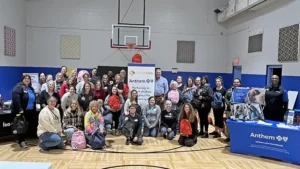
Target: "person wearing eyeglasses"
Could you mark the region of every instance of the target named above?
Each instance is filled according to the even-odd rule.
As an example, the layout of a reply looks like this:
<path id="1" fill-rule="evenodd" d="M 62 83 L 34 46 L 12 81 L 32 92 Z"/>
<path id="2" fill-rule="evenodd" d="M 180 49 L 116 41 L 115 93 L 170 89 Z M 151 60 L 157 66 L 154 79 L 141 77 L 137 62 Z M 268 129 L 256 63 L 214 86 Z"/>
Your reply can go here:
<path id="1" fill-rule="evenodd" d="M 46 152 L 50 150 L 51 149 L 63 149 L 64 145 L 63 140 L 61 136 L 62 132 L 62 127 L 60 114 L 59 110 L 55 107 L 57 103 L 56 97 L 52 96 L 48 99 L 47 104 L 48 102 L 47 106 L 42 109 L 39 115 L 39 119 L 38 121 L 39 123 L 37 133 L 38 136 L 41 141 L 39 145 L 40 149 L 40 152 Z"/>

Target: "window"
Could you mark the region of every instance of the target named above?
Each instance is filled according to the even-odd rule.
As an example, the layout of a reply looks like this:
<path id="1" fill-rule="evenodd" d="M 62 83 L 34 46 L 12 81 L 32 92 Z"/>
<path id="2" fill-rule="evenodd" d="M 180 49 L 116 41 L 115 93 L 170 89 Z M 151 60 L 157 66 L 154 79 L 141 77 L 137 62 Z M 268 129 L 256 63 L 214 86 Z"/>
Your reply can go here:
<path id="1" fill-rule="evenodd" d="M 195 61 L 195 41 L 177 41 L 177 63 L 194 63 Z"/>
<path id="2" fill-rule="evenodd" d="M 262 45 L 263 39 L 263 34 L 255 34 L 257 35 L 249 36 L 248 49 L 248 53 L 261 52 L 262 52 L 263 43 Z"/>

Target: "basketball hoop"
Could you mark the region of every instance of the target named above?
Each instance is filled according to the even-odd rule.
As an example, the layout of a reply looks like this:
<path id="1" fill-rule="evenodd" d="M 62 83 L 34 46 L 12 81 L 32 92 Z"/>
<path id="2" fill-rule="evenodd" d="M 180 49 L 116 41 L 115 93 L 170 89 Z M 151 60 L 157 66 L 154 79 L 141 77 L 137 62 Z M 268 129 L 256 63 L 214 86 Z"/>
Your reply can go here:
<path id="1" fill-rule="evenodd" d="M 126 45 L 128 48 L 129 49 L 135 49 L 136 45 L 136 43 L 132 42 L 128 43 L 126 43 Z"/>

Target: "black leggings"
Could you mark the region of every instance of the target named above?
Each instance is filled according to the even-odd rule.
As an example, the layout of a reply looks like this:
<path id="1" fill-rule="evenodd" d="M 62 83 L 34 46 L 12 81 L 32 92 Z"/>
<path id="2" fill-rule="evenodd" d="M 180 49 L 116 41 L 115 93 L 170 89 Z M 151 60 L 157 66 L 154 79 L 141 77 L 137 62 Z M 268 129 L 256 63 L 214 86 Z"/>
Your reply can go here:
<path id="1" fill-rule="evenodd" d="M 118 129 L 119 127 L 119 118 L 121 114 L 121 110 L 116 112 L 111 112 L 112 114 L 112 121 L 114 121 L 114 129 Z"/>
<path id="2" fill-rule="evenodd" d="M 224 127 L 223 116 L 225 108 L 213 108 L 213 110 L 215 125 L 217 127 L 222 128 Z"/>
<path id="3" fill-rule="evenodd" d="M 211 108 L 210 106 L 206 107 L 197 109 L 198 113 L 199 113 L 200 121 L 200 131 L 207 132 L 208 132 L 208 127 L 209 123 L 208 120 L 208 116 L 210 112 Z"/>
<path id="4" fill-rule="evenodd" d="M 26 133 L 25 134 L 21 134 L 17 135 L 18 143 L 20 143 L 24 141 L 25 141 L 26 138 L 37 138 L 37 131 L 38 121 L 38 117 L 39 113 L 34 110 L 25 110 L 24 113 L 25 120 L 26 120 L 28 124 L 28 128 Z"/>

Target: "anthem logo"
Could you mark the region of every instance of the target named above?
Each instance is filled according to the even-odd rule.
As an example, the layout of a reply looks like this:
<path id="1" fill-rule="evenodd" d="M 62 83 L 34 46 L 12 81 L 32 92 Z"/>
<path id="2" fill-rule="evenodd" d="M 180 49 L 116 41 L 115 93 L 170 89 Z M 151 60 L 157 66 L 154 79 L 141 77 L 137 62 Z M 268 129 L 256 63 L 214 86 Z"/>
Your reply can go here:
<path id="1" fill-rule="evenodd" d="M 282 141 L 286 142 L 288 141 L 288 137 L 283 136 L 279 136 L 279 135 L 275 137 L 276 136 L 271 136 L 262 134 L 258 134 L 252 133 L 251 132 L 250 137 L 255 138 L 257 138 L 269 140 L 274 140 L 274 141 L 276 140 L 280 142 Z"/>

